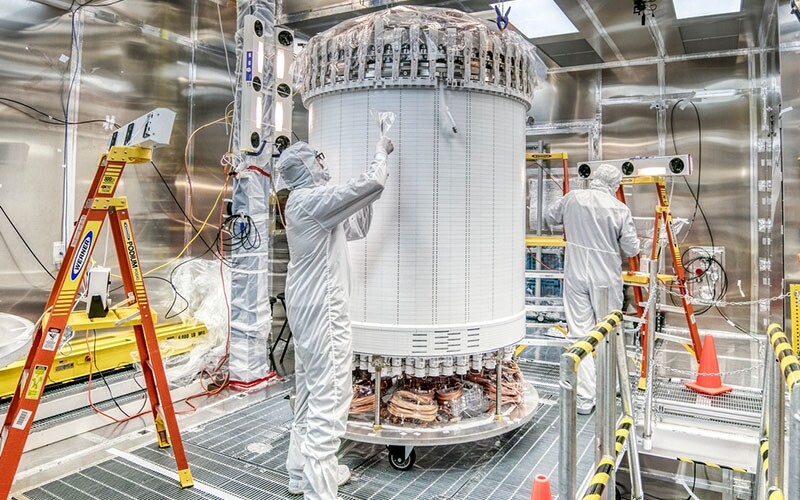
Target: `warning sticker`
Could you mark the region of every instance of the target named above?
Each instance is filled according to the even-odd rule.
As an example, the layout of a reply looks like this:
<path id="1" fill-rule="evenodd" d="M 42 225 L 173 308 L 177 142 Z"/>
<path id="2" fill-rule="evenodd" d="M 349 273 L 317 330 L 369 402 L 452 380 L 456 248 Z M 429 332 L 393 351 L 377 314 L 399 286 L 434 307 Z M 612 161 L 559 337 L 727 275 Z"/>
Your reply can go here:
<path id="1" fill-rule="evenodd" d="M 35 365 L 30 380 L 26 394 L 26 399 L 38 399 L 45 384 L 45 378 L 48 367 L 44 365 Z"/>
<path id="2" fill-rule="evenodd" d="M 82 231 L 86 221 L 86 216 L 82 215 L 79 220 L 74 232 L 72 239 L 70 243 L 70 247 L 74 247 L 77 243 L 77 241 Z"/>
<path id="3" fill-rule="evenodd" d="M 46 333 L 42 349 L 49 351 L 53 351 L 56 349 L 60 332 L 60 329 L 54 328 L 50 328 Z"/>
<path id="4" fill-rule="evenodd" d="M 28 410 L 21 409 L 18 413 L 12 425 L 13 428 L 24 430 L 27 424 L 30 419 L 32 412 Z"/>

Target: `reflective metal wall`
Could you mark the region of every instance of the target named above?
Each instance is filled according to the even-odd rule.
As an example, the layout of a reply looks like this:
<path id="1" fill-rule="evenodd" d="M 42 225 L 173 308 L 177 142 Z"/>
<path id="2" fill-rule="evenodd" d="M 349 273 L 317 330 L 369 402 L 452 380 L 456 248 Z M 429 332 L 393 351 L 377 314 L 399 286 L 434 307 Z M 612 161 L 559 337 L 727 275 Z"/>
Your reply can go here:
<path id="1" fill-rule="evenodd" d="M 220 30 L 220 16 L 228 45 L 231 73 L 236 69 L 232 34 L 235 29 L 235 2 L 218 11 L 217 4 L 206 0 L 157 1 L 125 1 L 112 6 L 82 8 L 75 14 L 74 33 L 81 39 L 79 72 L 72 78 L 70 64 L 79 54 L 69 52 L 73 33 L 73 13 L 31 1 L 13 0 L 0 5 L 0 97 L 19 101 L 63 120 L 67 93 L 77 97 L 72 104 L 79 121 L 112 119 L 121 125 L 156 107 L 169 107 L 177 112 L 171 145 L 155 151 L 154 161 L 177 198 L 200 227 L 224 181 L 218 161 L 227 148 L 226 126 L 216 124 L 198 133 L 189 148 L 188 165 L 193 187 L 192 210 L 188 208 L 187 176 L 184 164 L 184 148 L 191 131 L 205 123 L 222 118 L 232 95 Z M 100 122 L 66 126 L 45 123 L 54 121 L 10 101 L 0 101 L 0 203 L 44 265 L 53 273 L 52 243 L 60 240 L 65 135 L 68 146 L 75 134 L 75 204 L 79 208 L 86 194 L 99 157 L 111 132 Z M 194 234 L 151 164 L 129 166 L 124 175 L 119 193 L 128 196 L 140 254 L 146 270 L 172 258 Z M 36 263 L 4 217 L 0 213 L 0 310 L 36 319 L 41 312 L 53 280 Z M 161 280 L 147 280 L 148 291 L 155 296 L 169 296 L 168 288 Z M 105 235 L 101 235 L 94 258 L 101 265 L 105 260 Z M 207 248 L 198 241 L 190 250 L 191 255 L 200 255 Z M 204 239 L 210 244 L 216 236 L 214 227 L 204 230 Z M 107 263 L 117 268 L 112 252 Z"/>
<path id="2" fill-rule="evenodd" d="M 761 93 L 755 54 L 698 60 L 674 58 L 666 62 L 618 68 L 602 68 L 572 73 L 562 68 L 550 73 L 548 86 L 536 96 L 533 126 L 528 129 L 529 141 L 544 140 L 553 152 L 569 150 L 572 166 L 581 160 L 679 153 L 691 153 L 695 162 L 695 174 L 687 179 L 695 192 L 699 188 L 700 211 L 682 178 L 671 185 L 673 211 L 676 217 L 692 220 L 691 228 L 680 236 L 681 246 L 712 246 L 724 248 L 724 265 L 728 282 L 727 301 L 746 301 L 770 293 L 752 285 L 758 284 L 759 249 L 753 243 L 758 241 L 757 182 L 754 158 L 763 135 L 760 131 Z M 700 327 L 727 330 L 733 329 L 721 314 L 744 329 L 751 329 L 751 314 L 757 312 L 757 306 L 722 307 L 722 313 L 713 308 L 699 318 Z M 635 186 L 628 191 L 634 216 L 652 217 L 655 202 L 654 189 L 648 186 Z M 561 135 L 555 133 L 559 126 L 572 126 L 571 134 Z M 575 147 L 578 137 L 586 142 Z M 691 91 L 696 93 L 688 103 Z"/>
<path id="3" fill-rule="evenodd" d="M 780 122 L 781 132 L 783 189 L 782 193 L 783 235 L 785 246 L 784 272 L 787 283 L 800 283 L 800 21 L 789 13 L 789 0 L 779 2 L 780 64 L 781 118 Z M 792 333 L 797 339 L 798 331 L 796 325 Z M 787 332 L 789 325 L 789 310 L 787 306 Z M 781 204 L 777 204 L 777 212 L 781 212 Z"/>

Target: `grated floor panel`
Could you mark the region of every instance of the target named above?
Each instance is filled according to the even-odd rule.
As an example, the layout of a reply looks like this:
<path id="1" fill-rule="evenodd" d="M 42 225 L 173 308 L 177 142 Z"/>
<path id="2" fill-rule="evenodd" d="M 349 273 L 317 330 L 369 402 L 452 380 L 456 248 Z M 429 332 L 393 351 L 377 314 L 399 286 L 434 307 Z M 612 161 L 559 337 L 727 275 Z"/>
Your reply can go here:
<path id="1" fill-rule="evenodd" d="M 520 363 L 527 380 L 532 382 L 540 393 L 542 402 L 531 422 L 510 433 L 498 437 L 466 444 L 416 448 L 416 464 L 410 471 L 398 472 L 389 466 L 387 449 L 383 446 L 346 441 L 340 452 L 340 462 L 351 467 L 353 480 L 340 489 L 340 497 L 346 500 L 436 500 L 529 499 L 534 474 L 545 474 L 550 477 L 553 491 L 557 491 L 558 429 L 559 416 L 555 396 L 558 367 L 551 359 L 558 349 L 551 351 L 528 349 L 535 358 Z M 183 432 L 187 456 L 195 481 L 211 486 L 235 498 L 264 500 L 291 498 L 286 491 L 288 477 L 285 466 L 292 415 L 283 393 Z M 181 490 L 174 480 L 117 457 L 26 492 L 25 496 L 33 500 L 134 499 L 182 499 L 218 498 L 196 488 Z M 594 428 L 593 417 L 578 416 L 578 445 L 581 453 L 577 477 L 584 478 L 589 472 L 593 456 L 588 452 Z M 171 453 L 152 444 L 130 452 L 135 456 L 171 471 L 176 468 Z"/>

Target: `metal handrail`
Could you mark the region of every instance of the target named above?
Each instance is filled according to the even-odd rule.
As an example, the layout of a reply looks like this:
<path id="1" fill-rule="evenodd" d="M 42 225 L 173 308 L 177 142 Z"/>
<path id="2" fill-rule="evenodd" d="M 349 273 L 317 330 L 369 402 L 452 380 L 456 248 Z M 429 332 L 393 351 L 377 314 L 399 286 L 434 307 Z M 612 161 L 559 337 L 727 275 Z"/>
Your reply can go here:
<path id="1" fill-rule="evenodd" d="M 800 456 L 796 453 L 789 453 L 788 482 L 784 476 L 785 436 L 785 391 L 787 387 L 790 395 L 789 449 L 795 451 L 800 447 L 800 382 L 800 363 L 785 333 L 780 325 L 773 323 L 767 327 L 767 335 L 773 350 L 766 349 L 766 357 L 764 383 L 764 411 L 762 417 L 761 435 L 758 460 L 762 462 L 762 474 L 758 475 L 757 497 L 772 500 L 780 500 L 784 498 L 783 489 L 786 484 L 786 498 L 800 498 Z"/>
<path id="2" fill-rule="evenodd" d="M 601 488 L 600 495 L 605 488 L 614 489 L 617 459 L 627 443 L 632 487 L 632 499 L 642 499 L 641 480 L 636 439 L 628 439 L 633 426 L 631 397 L 624 343 L 621 335 L 622 311 L 614 310 L 583 337 L 572 345 L 561 357 L 560 368 L 560 464 L 559 497 L 574 500 L 577 496 L 576 474 L 577 466 L 577 426 L 576 417 L 577 373 L 579 364 L 598 347 L 598 403 L 596 439 L 598 443 L 596 461 L 598 466 L 591 484 L 596 489 Z M 619 421 L 615 417 L 615 398 L 617 379 L 621 390 L 623 403 L 623 414 Z M 601 302 L 607 302 L 608 288 L 601 287 L 600 291 Z M 591 499 L 599 498 L 591 488 L 583 498 Z"/>

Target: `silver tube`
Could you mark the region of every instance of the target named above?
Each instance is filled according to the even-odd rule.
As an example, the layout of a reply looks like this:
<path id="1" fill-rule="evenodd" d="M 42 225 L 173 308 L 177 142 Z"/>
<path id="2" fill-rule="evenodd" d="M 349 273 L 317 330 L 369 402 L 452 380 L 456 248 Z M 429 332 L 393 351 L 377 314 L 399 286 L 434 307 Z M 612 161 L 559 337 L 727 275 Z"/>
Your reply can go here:
<path id="1" fill-rule="evenodd" d="M 595 358 L 595 379 L 596 399 L 594 445 L 595 454 L 594 459 L 594 468 L 598 467 L 602 459 L 606 454 L 614 456 L 607 447 L 606 436 L 605 437 L 608 405 L 607 404 L 607 360 L 605 354 L 607 351 L 604 341 L 600 341 L 595 348 L 597 355 Z M 597 287 L 595 292 L 597 296 L 595 315 L 596 313 L 598 321 L 608 313 L 608 287 Z M 590 352 L 588 356 L 593 355 Z"/>
<path id="2" fill-rule="evenodd" d="M 650 306 L 647 319 L 646 358 L 647 369 L 645 374 L 646 378 L 646 392 L 644 414 L 644 423 L 643 444 L 644 450 L 652 450 L 653 421 L 652 413 L 653 401 L 653 376 L 654 372 L 653 367 L 655 339 L 656 305 L 658 299 L 656 298 L 649 300 Z M 651 260 L 649 263 L 649 272 L 650 276 L 649 285 L 649 297 L 653 298 L 657 292 L 657 278 L 658 260 Z M 655 240 L 653 244 L 659 244 Z"/>
<path id="3" fill-rule="evenodd" d="M 630 385 L 623 329 L 621 324 L 614 329 L 613 336 L 616 340 L 613 345 L 616 356 L 616 367 L 619 383 L 623 414 L 633 417 L 633 407 L 631 389 Z M 627 452 L 631 486 L 631 500 L 643 500 L 643 494 L 638 452 L 637 435 L 635 421 L 628 438 L 628 448 Z"/>
<path id="4" fill-rule="evenodd" d="M 773 371 L 771 367 L 775 360 L 775 355 L 771 343 L 767 340 L 765 349 L 764 362 L 763 385 L 763 397 L 759 445 L 757 455 L 755 481 L 755 492 L 754 497 L 757 499 L 765 498 L 767 489 L 767 482 L 762 469 L 762 464 L 761 445 L 764 441 L 768 441 L 768 428 L 772 393 L 771 388 Z"/>
<path id="5" fill-rule="evenodd" d="M 601 389 L 602 406 L 604 407 L 604 414 L 602 434 L 602 448 L 605 455 L 615 457 L 615 436 L 617 420 L 616 411 L 616 372 L 614 347 L 616 338 L 613 331 L 607 333 L 600 352 L 598 358 L 602 358 L 603 370 L 603 380 L 604 384 Z M 609 287 L 599 287 L 598 308 L 605 315 L 609 314 Z M 613 498 L 616 490 L 616 466 L 609 473 L 609 479 L 606 491 L 606 498 Z"/>
<path id="6" fill-rule="evenodd" d="M 788 473 L 787 498 L 800 498 L 800 383 L 795 383 L 791 391 L 790 404 L 789 443 L 789 462 Z"/>
<path id="7" fill-rule="evenodd" d="M 785 410 L 784 377 L 779 364 L 773 356 L 769 366 L 772 373 L 772 382 L 770 386 L 771 397 L 770 402 L 770 410 L 768 430 L 769 445 L 768 466 L 768 482 L 767 489 L 774 487 L 784 489 L 784 457 L 785 419 Z M 767 347 L 772 350 L 772 345 Z"/>
<path id="8" fill-rule="evenodd" d="M 559 397 L 560 421 L 560 437 L 559 460 L 560 465 L 559 480 L 559 497 L 563 499 L 574 499 L 576 495 L 577 453 L 576 436 L 577 432 L 576 413 L 576 395 L 577 375 L 575 361 L 571 355 L 567 353 L 561 355 L 560 366 Z"/>
<path id="9" fill-rule="evenodd" d="M 495 420 L 500 421 L 502 420 L 502 410 L 501 406 L 502 402 L 502 365 L 504 354 L 502 349 L 497 352 L 496 371 L 496 383 Z"/>
<path id="10" fill-rule="evenodd" d="M 381 382 L 382 378 L 381 375 L 383 363 L 382 358 L 378 357 L 373 358 L 373 365 L 375 369 L 375 386 L 374 419 L 373 428 L 376 432 L 382 430 L 380 411 L 381 399 Z"/>

